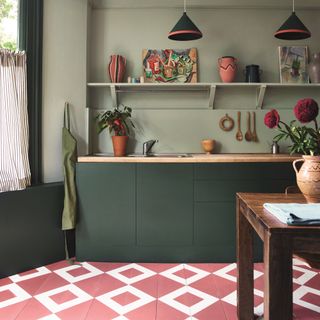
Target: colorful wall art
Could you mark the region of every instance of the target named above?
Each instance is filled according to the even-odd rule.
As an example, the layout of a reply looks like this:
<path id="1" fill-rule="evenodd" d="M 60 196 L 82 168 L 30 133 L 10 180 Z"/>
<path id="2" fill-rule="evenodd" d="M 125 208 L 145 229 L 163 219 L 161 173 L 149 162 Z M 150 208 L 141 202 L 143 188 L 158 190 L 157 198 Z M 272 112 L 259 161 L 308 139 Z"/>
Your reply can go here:
<path id="1" fill-rule="evenodd" d="M 280 76 L 280 83 L 309 83 L 309 79 L 307 71 L 308 55 L 308 50 L 307 46 L 280 46 L 279 49 Z"/>
<path id="2" fill-rule="evenodd" d="M 195 47 L 190 49 L 143 49 L 142 58 L 143 56 L 143 68 L 145 81 L 151 83 L 197 83 L 197 50 Z"/>

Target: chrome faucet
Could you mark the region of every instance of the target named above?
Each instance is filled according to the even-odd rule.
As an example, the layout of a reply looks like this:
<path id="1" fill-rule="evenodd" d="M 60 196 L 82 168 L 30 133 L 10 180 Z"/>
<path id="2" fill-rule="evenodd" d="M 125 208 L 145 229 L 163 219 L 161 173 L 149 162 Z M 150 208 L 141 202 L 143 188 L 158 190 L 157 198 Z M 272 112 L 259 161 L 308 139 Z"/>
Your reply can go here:
<path id="1" fill-rule="evenodd" d="M 145 156 L 149 156 L 152 148 L 154 144 L 158 142 L 158 140 L 149 140 L 143 143 L 143 155 Z"/>

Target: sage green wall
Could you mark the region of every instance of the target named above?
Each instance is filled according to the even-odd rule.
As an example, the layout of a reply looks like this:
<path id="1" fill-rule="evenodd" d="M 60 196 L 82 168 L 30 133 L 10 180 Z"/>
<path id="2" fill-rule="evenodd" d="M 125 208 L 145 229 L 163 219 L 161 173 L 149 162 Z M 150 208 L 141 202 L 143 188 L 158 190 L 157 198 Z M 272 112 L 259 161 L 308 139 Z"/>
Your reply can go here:
<path id="1" fill-rule="evenodd" d="M 84 122 L 84 112 L 86 104 L 86 87 L 87 75 L 86 71 L 87 47 L 87 15 L 88 11 L 87 0 L 44 0 L 44 24 L 43 47 L 43 108 L 42 117 L 43 123 L 42 130 L 42 137 L 43 145 L 42 150 L 44 182 L 62 181 L 62 175 L 61 132 L 63 123 L 63 111 L 65 101 L 71 102 L 72 119 L 71 123 L 72 131 L 77 139 L 79 151 L 83 154 L 85 151 L 85 143 L 82 138 L 85 137 Z"/>
<path id="2" fill-rule="evenodd" d="M 262 82 L 279 82 L 278 61 L 278 46 L 286 44 L 308 45 L 311 52 L 320 51 L 320 32 L 318 26 L 320 11 L 299 11 L 299 16 L 313 32 L 312 39 L 293 42 L 279 41 L 272 36 L 274 32 L 289 14 L 291 10 L 249 9 L 191 9 L 189 14 L 202 31 L 204 35 L 203 39 L 191 42 L 174 42 L 167 39 L 167 34 L 181 14 L 179 9 L 104 9 L 92 10 L 92 18 L 89 47 L 90 51 L 89 82 L 108 82 L 107 68 L 110 54 L 116 53 L 126 56 L 128 61 L 127 74 L 137 77 L 141 75 L 141 48 L 187 48 L 192 46 L 198 48 L 199 62 L 199 82 L 216 82 L 220 81 L 216 66 L 218 58 L 224 55 L 233 55 L 239 59 L 239 71 L 236 81 L 243 81 L 242 71 L 247 64 L 259 64 L 263 70 Z M 201 152 L 200 140 L 210 137 L 219 141 L 218 152 L 268 152 L 270 148 L 268 143 L 272 141 L 273 131 L 266 128 L 263 123 L 263 117 L 266 111 L 257 111 L 257 127 L 260 143 L 236 142 L 235 137 L 235 129 L 228 133 L 221 131 L 218 124 L 221 117 L 227 112 L 235 119 L 237 110 L 252 110 L 255 106 L 255 89 L 238 89 L 218 90 L 215 107 L 220 110 L 182 110 L 170 109 L 171 107 L 196 106 L 205 107 L 206 95 L 196 93 L 126 94 L 121 101 L 133 107 L 145 107 L 154 108 L 158 110 L 134 110 L 134 119 L 138 126 L 134 143 L 131 142 L 131 151 L 141 151 L 141 142 L 151 138 L 156 138 L 160 141 L 155 150 L 161 152 Z M 300 90 L 292 89 L 288 90 L 270 89 L 267 93 L 265 107 L 287 108 L 281 112 L 282 119 L 292 119 L 292 113 L 290 109 L 299 98 L 310 96 L 320 99 L 319 90 L 309 89 Z M 105 89 L 91 89 L 89 105 L 96 108 L 110 107 L 110 101 Z M 94 140 L 94 151 L 112 151 L 109 135 L 105 134 Z M 246 112 L 242 112 L 242 128 L 244 132 Z M 93 137 L 97 137 L 93 129 Z M 167 110 L 160 110 L 165 106 Z"/>
<path id="3" fill-rule="evenodd" d="M 124 54 L 128 59 L 128 73 L 137 76 L 141 73 L 141 48 L 187 47 L 192 46 L 198 48 L 199 58 L 199 81 L 204 82 L 219 81 L 216 65 L 217 57 L 229 54 L 239 57 L 241 70 L 246 64 L 259 63 L 264 71 L 263 81 L 278 81 L 278 66 L 277 45 L 292 43 L 279 41 L 273 38 L 273 32 L 289 14 L 290 10 L 279 10 L 193 9 L 188 12 L 204 33 L 204 39 L 188 43 L 170 42 L 166 37 L 167 33 L 180 16 L 181 11 L 176 9 L 128 9 L 88 10 L 87 0 L 44 0 L 43 129 L 43 174 L 45 182 L 62 180 L 61 149 L 61 131 L 64 102 L 68 100 L 72 106 L 72 129 L 79 142 L 79 154 L 85 154 L 85 134 L 84 117 L 86 104 L 101 108 L 110 105 L 104 94 L 97 94 L 94 100 L 91 94 L 87 103 L 86 81 L 109 81 L 106 71 L 110 53 Z M 265 128 L 262 121 L 265 111 L 258 112 L 258 132 L 261 142 L 257 144 L 243 142 L 239 143 L 234 140 L 235 131 L 224 133 L 218 128 L 218 120 L 226 112 L 220 108 L 228 108 L 228 113 L 234 117 L 239 107 L 243 110 L 254 107 L 254 91 L 229 90 L 218 92 L 216 105 L 220 110 L 170 110 L 171 105 L 203 106 L 205 100 L 203 95 L 195 94 L 174 94 L 132 95 L 123 101 L 135 107 L 147 106 L 160 108 L 166 106 L 169 110 L 134 111 L 134 117 L 139 127 L 136 133 L 136 148 L 133 144 L 130 149 L 140 151 L 142 141 L 152 138 L 158 138 L 160 142 L 157 147 L 157 151 L 176 151 L 201 152 L 199 141 L 205 137 L 212 137 L 219 141 L 221 146 L 218 150 L 222 152 L 264 152 L 270 150 L 267 141 L 271 141 L 273 133 Z M 313 90 L 307 89 L 299 92 L 292 90 L 281 91 L 277 90 L 269 91 L 266 102 L 267 107 L 291 107 L 299 97 L 314 96 L 320 101 L 319 95 Z M 299 15 L 312 31 L 313 35 L 310 40 L 293 42 L 292 44 L 306 44 L 314 51 L 320 51 L 319 10 L 299 11 Z M 99 140 L 95 139 L 96 151 L 111 151 L 110 141 L 105 133 Z M 281 111 L 281 116 L 286 119 L 291 118 L 291 110 Z M 87 43 L 87 29 L 90 30 Z M 87 60 L 89 56 L 89 60 L 87 76 Z M 241 81 L 241 72 L 237 80 Z"/>

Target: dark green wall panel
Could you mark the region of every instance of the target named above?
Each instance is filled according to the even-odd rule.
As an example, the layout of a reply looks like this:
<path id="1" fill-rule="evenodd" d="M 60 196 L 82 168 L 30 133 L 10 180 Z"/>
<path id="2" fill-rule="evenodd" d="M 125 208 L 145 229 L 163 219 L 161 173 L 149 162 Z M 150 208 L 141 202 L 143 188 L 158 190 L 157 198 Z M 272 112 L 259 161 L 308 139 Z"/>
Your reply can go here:
<path id="1" fill-rule="evenodd" d="M 61 218 L 64 192 L 62 183 L 55 183 L 31 187 L 23 191 L 0 193 L 0 278 L 24 271 L 60 260 L 65 259 L 64 242 L 63 232 L 61 230 Z"/>
<path id="2" fill-rule="evenodd" d="M 193 237 L 193 166 L 188 164 L 139 164 L 137 167 L 137 229 L 138 245 L 192 245 Z"/>

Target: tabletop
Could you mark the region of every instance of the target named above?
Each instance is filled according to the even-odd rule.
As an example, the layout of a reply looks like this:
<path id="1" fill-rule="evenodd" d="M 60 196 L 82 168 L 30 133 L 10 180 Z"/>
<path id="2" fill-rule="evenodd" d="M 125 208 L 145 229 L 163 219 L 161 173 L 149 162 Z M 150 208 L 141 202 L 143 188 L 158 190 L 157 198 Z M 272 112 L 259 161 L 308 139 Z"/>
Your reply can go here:
<path id="1" fill-rule="evenodd" d="M 311 232 L 320 235 L 320 226 L 289 226 L 281 222 L 275 217 L 265 209 L 263 207 L 263 203 L 306 203 L 305 197 L 301 194 L 290 194 L 286 195 L 282 193 L 277 194 L 267 193 L 237 193 L 237 197 L 240 202 L 240 206 L 244 212 L 248 220 L 257 225 L 258 224 L 262 227 L 270 232 L 293 233 L 309 233 Z"/>

